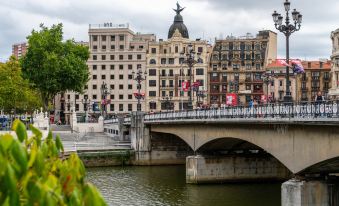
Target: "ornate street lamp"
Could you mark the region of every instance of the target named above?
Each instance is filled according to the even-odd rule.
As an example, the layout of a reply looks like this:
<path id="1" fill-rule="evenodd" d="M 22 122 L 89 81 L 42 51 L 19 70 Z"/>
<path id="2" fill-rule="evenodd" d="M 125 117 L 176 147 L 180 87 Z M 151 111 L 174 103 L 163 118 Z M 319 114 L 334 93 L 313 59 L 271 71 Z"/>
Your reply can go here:
<path id="1" fill-rule="evenodd" d="M 268 98 L 268 89 L 270 84 L 274 83 L 274 79 L 276 76 L 275 74 L 271 73 L 266 73 L 261 76 L 261 77 L 263 81 L 266 85 L 266 90 L 267 100 L 266 99 L 267 103 L 269 99 Z"/>
<path id="2" fill-rule="evenodd" d="M 162 97 L 162 101 L 165 105 L 167 111 L 170 110 L 172 110 L 172 103 L 171 99 L 172 101 L 172 97 L 167 95 L 164 97 Z"/>
<path id="3" fill-rule="evenodd" d="M 106 113 L 107 115 L 106 106 L 108 102 L 106 98 L 107 98 L 107 96 L 110 92 L 108 90 L 107 85 L 104 81 L 101 85 L 100 92 L 101 90 L 101 99 L 102 99 L 101 103 L 102 107 L 101 111 L 101 115 L 105 117 Z"/>
<path id="4" fill-rule="evenodd" d="M 137 72 L 132 71 L 133 78 L 137 83 L 137 88 L 138 92 L 133 95 L 138 99 L 137 107 L 137 111 L 141 112 L 141 99 L 145 98 L 144 97 L 144 94 L 141 93 L 141 82 L 145 80 L 146 78 L 147 72 L 142 72 L 141 67 L 141 65 L 138 65 L 137 70 Z"/>
<path id="5" fill-rule="evenodd" d="M 192 80 L 192 69 L 195 64 L 201 62 L 201 54 L 199 51 L 195 57 L 196 52 L 193 49 L 193 45 L 191 44 L 189 44 L 186 50 L 186 53 L 182 52 L 181 55 L 181 59 L 183 59 L 182 63 L 183 63 L 187 64 L 190 72 L 190 79 L 189 84 L 190 88 L 190 92 L 188 105 L 188 109 L 191 110 L 193 109 L 193 105 L 192 101 L 193 101 L 192 97 L 193 93 Z"/>
<path id="6" fill-rule="evenodd" d="M 295 8 L 292 12 L 292 14 L 293 22 L 290 22 L 289 12 L 290 10 L 290 2 L 287 0 L 284 3 L 284 7 L 286 12 L 285 23 L 284 25 L 283 22 L 283 16 L 275 11 L 272 15 L 274 23 L 276 29 L 283 33 L 286 37 L 286 63 L 289 64 L 289 38 L 291 34 L 295 32 L 300 30 L 301 25 L 302 21 L 302 16 Z M 290 84 L 289 79 L 289 66 L 286 66 L 286 93 L 284 97 L 284 102 L 292 102 L 292 98 L 289 85 Z"/>
<path id="7" fill-rule="evenodd" d="M 85 122 L 88 122 L 88 110 L 90 107 L 90 98 L 89 100 L 87 94 L 86 96 L 85 94 L 84 99 L 82 99 L 82 102 L 84 106 L 85 116 Z"/>

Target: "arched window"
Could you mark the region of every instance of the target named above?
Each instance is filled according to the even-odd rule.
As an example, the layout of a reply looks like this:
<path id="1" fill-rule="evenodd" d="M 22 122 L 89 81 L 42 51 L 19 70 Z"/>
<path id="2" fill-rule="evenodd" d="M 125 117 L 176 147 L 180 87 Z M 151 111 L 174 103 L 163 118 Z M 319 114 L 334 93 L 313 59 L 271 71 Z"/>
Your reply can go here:
<path id="1" fill-rule="evenodd" d="M 156 64 L 156 60 L 155 59 L 151 59 L 150 62 L 150 64 Z"/>

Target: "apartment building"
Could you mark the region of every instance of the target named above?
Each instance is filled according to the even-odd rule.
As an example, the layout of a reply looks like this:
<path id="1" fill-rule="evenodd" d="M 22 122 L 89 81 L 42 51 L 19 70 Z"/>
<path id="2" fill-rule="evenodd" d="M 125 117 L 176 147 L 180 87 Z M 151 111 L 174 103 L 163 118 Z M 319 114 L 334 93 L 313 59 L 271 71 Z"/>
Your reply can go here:
<path id="1" fill-rule="evenodd" d="M 130 29 L 128 24 L 124 24 L 114 25 L 110 23 L 89 25 L 89 40 L 88 44 L 90 52 L 90 57 L 87 63 L 90 75 L 90 79 L 83 94 L 68 93 L 61 97 L 62 107 L 66 116 L 67 123 L 73 106 L 78 115 L 84 115 L 86 108 L 88 113 L 98 116 L 103 110 L 108 115 L 112 115 L 122 113 L 127 113 L 131 111 L 136 111 L 137 107 L 137 101 L 133 94 L 138 90 L 132 72 L 136 72 L 138 68 L 146 71 L 146 52 L 150 41 L 155 41 L 156 37 L 152 34 L 144 34 L 136 33 Z M 143 81 L 141 88 L 145 91 L 145 85 Z"/>
<path id="2" fill-rule="evenodd" d="M 26 54 L 28 46 L 28 43 L 26 42 L 24 42 L 22 43 L 13 44 L 12 47 L 12 55 L 13 55 L 18 59 L 24 55 Z"/>
<path id="3" fill-rule="evenodd" d="M 331 33 L 332 46 L 332 50 L 331 61 L 332 61 L 331 70 L 332 81 L 331 88 L 329 92 L 329 96 L 330 95 L 332 99 L 339 99 L 339 28 Z"/>
<path id="4" fill-rule="evenodd" d="M 331 78 L 330 72 L 331 70 L 331 61 L 327 60 L 321 60 L 319 61 L 301 61 L 306 73 L 300 74 L 293 74 L 293 70 L 290 70 L 290 89 L 293 100 L 300 101 L 313 101 L 319 90 L 325 98 L 328 99 L 328 94 L 330 86 Z M 269 93 L 275 101 L 283 101 L 283 96 L 285 95 L 286 83 L 285 75 L 286 73 L 285 66 L 282 65 L 275 61 L 272 61 L 267 67 L 267 73 L 275 74 L 274 81 L 270 84 L 268 89 Z"/>
<path id="5" fill-rule="evenodd" d="M 226 102 L 226 93 L 233 93 L 237 94 L 239 104 L 247 104 L 251 99 L 255 99 L 259 100 L 264 93 L 262 76 L 269 61 L 269 59 L 276 59 L 277 55 L 277 34 L 274 32 L 265 30 L 260 32 L 254 37 L 250 34 L 240 37 L 229 36 L 225 39 L 217 39 L 214 46 L 210 61 L 210 65 L 208 73 L 209 84 L 209 102 L 211 106 L 223 106 Z"/>
<path id="6" fill-rule="evenodd" d="M 209 54 L 211 47 L 206 41 L 200 40 L 190 40 L 182 36 L 178 29 L 176 29 L 171 38 L 166 41 L 160 40 L 157 42 L 150 42 L 147 57 L 147 64 L 148 74 L 146 84 L 146 111 L 155 111 L 178 110 L 187 109 L 188 105 L 190 92 L 189 90 L 185 92 L 182 87 L 182 82 L 189 82 L 191 77 L 192 85 L 194 83 L 198 84 L 192 94 L 193 109 L 199 105 L 206 104 L 208 98 L 204 98 L 201 94 L 207 90 L 207 75 Z M 185 53 L 190 45 L 195 52 L 196 62 L 191 70 L 185 62 Z"/>

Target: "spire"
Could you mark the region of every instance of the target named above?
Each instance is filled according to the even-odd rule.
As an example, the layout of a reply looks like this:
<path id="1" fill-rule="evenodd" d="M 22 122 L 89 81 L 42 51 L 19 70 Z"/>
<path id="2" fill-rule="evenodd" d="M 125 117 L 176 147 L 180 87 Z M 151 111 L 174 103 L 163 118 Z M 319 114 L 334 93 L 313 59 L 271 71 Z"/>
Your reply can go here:
<path id="1" fill-rule="evenodd" d="M 170 39 L 173 35 L 176 29 L 180 32 L 183 38 L 189 38 L 188 31 L 184 23 L 183 22 L 183 18 L 180 13 L 185 9 L 185 7 L 181 7 L 177 1 L 177 7 L 176 9 L 172 9 L 176 12 L 175 18 L 174 16 L 174 21 L 169 30 L 168 35 L 168 39 Z"/>

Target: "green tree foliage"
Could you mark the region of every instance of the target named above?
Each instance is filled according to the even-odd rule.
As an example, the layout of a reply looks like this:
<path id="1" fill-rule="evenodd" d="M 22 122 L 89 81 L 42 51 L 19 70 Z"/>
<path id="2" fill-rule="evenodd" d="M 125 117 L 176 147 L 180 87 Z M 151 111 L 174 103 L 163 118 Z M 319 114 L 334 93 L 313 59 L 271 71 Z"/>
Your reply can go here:
<path id="1" fill-rule="evenodd" d="M 45 109 L 47 109 L 49 102 L 53 99 L 56 94 L 69 90 L 77 92 L 82 92 L 88 80 L 89 76 L 88 68 L 86 62 L 89 57 L 89 51 L 87 47 L 78 44 L 73 40 L 63 41 L 62 23 L 48 28 L 43 25 L 40 25 L 40 31 L 33 30 L 31 34 L 27 37 L 29 46 L 26 54 L 21 60 L 24 75 L 41 93 Z"/>
<path id="2" fill-rule="evenodd" d="M 72 154 L 66 159 L 61 159 L 59 154 L 63 153 L 63 146 L 58 135 L 54 141 L 50 132 L 46 139 L 42 142 L 42 133 L 31 125 L 31 129 L 33 133 L 32 137 L 28 138 L 25 125 L 17 119 L 12 126 L 17 135 L 17 139 L 9 134 L 0 136 L 0 205 L 46 205 L 50 206 L 59 205 L 82 206 L 97 206 L 106 205 L 104 200 L 96 188 L 92 184 L 85 182 L 85 169 L 82 162 L 76 154 Z"/>
<path id="3" fill-rule="evenodd" d="M 30 87 L 29 82 L 22 77 L 22 72 L 18 60 L 12 55 L 7 63 L 0 65 L 0 109 L 4 110 L 5 112 L 9 112 L 13 110 L 20 112 L 30 112 L 40 107 L 41 105 L 41 101 L 40 94 L 35 90 Z"/>

